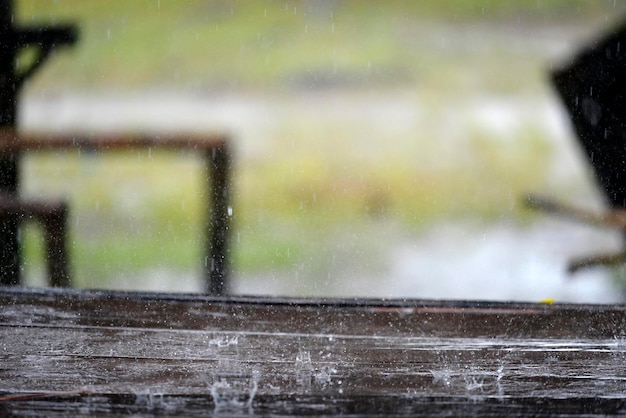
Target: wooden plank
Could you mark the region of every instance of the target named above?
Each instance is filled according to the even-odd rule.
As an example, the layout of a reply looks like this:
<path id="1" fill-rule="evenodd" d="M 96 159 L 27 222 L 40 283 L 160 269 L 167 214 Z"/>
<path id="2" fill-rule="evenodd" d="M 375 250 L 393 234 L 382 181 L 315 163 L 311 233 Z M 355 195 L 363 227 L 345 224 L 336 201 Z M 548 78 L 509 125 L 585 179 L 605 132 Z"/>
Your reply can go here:
<path id="1" fill-rule="evenodd" d="M 212 412 L 228 414 L 320 415 L 335 414 L 427 416 L 450 414 L 508 416 L 564 414 L 626 414 L 626 307 L 622 305 L 546 305 L 514 303 L 246 298 L 215 298 L 206 296 L 7 288 L 0 291 L 0 413 L 27 414 L 36 411 L 48 416 L 73 414 L 162 413 L 202 415 Z"/>

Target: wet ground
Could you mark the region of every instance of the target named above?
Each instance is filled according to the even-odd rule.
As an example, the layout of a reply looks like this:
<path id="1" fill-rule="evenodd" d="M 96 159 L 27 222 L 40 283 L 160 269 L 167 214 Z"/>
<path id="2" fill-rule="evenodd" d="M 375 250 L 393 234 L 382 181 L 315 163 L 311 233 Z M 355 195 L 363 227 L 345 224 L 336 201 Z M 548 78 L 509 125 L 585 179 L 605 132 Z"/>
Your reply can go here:
<path id="1" fill-rule="evenodd" d="M 275 143 L 285 121 L 297 124 L 298 117 L 315 118 L 323 126 L 355 126 L 385 140 L 385 147 L 396 148 L 401 152 L 418 152 L 407 136 L 408 132 L 427 129 L 436 140 L 430 145 L 451 153 L 448 158 L 454 158 L 454 144 L 463 141 L 464 127 L 471 125 L 502 138 L 501 146 L 507 148 L 513 140 L 508 133 L 530 124 L 551 139 L 549 166 L 553 176 L 548 185 L 556 193 L 568 191 L 568 199 L 598 207 L 600 200 L 582 158 L 575 147 L 565 117 L 556 101 L 547 94 L 524 98 L 507 97 L 469 98 L 446 105 L 446 110 L 434 113 L 410 93 L 399 91 L 356 93 L 348 91 L 313 93 L 287 96 L 231 95 L 197 96 L 148 93 L 128 95 L 104 95 L 30 96 L 23 102 L 22 127 L 34 130 L 72 130 L 227 131 L 233 133 L 239 165 L 281 146 Z M 546 217 L 523 224 L 507 220 L 477 223 L 457 221 L 431 225 L 419 233 L 408 235 L 390 221 L 377 231 L 350 232 L 350 239 L 341 241 L 327 252 L 338 255 L 330 270 L 317 274 L 314 260 L 287 271 L 234 275 L 236 293 L 316 296 L 416 297 L 423 298 L 514 300 L 536 301 L 550 297 L 559 301 L 608 303 L 621 300 L 610 271 L 594 269 L 571 278 L 564 272 L 567 260 L 574 256 L 619 248 L 620 240 L 616 234 Z M 151 290 L 195 291 L 201 288 L 191 272 L 185 281 L 161 268 L 131 279 L 123 277 L 111 287 Z M 367 147 L 381 146 L 379 141 L 363 141 L 359 134 L 347 139 L 358 152 L 368 152 Z M 361 253 L 359 242 L 373 240 L 380 241 L 376 256 Z"/>

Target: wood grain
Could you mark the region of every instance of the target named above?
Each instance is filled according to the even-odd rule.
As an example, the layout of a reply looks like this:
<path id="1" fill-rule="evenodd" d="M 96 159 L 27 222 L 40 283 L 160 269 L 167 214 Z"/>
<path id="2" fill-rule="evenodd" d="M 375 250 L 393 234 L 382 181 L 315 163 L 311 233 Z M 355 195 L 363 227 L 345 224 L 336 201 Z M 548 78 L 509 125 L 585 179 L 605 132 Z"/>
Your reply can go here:
<path id="1" fill-rule="evenodd" d="M 420 416 L 471 414 L 501 416 L 543 415 L 626 414 L 626 308 L 622 305 L 553 305 L 448 301 L 320 300 L 234 297 L 224 298 L 188 295 L 4 288 L 0 293 L 0 413 L 18 414 L 41 413 L 48 416 L 74 414 L 179 414 L 191 416 L 217 412 L 226 415 L 272 414 L 277 415 L 324 415 L 335 414 Z"/>

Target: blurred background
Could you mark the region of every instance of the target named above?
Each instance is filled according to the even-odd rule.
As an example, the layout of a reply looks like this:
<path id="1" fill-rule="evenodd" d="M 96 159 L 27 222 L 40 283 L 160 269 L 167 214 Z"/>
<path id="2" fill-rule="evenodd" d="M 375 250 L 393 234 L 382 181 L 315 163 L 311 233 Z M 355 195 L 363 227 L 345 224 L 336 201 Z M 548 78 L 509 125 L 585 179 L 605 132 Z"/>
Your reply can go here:
<path id="1" fill-rule="evenodd" d="M 19 105 L 19 127 L 26 132 L 226 132 L 232 135 L 235 152 L 233 222 L 233 289 L 236 293 L 302 296 L 518 300 L 610 303 L 623 300 L 622 269 L 593 268 L 570 277 L 565 270 L 569 258 L 621 248 L 620 234 L 527 211 L 523 203 L 527 192 L 538 192 L 590 208 L 601 208 L 604 202 L 568 121 L 568 117 L 549 82 L 549 70 L 567 63 L 575 53 L 626 18 L 626 0 L 428 0 L 414 1 L 298 0 L 278 1 L 190 0 L 16 0 L 18 24 L 77 23 L 81 32 L 78 45 L 60 51 L 26 86 Z M 26 196 L 70 199 L 71 257 L 77 287 L 188 292 L 201 291 L 202 225 L 204 194 L 201 161 L 189 156 L 153 151 L 107 154 L 32 154 L 23 162 L 23 191 Z M 24 231 L 26 283 L 37 286 L 45 281 L 40 231 L 33 225 Z M 21 58 L 25 64 L 31 58 L 27 50 Z"/>

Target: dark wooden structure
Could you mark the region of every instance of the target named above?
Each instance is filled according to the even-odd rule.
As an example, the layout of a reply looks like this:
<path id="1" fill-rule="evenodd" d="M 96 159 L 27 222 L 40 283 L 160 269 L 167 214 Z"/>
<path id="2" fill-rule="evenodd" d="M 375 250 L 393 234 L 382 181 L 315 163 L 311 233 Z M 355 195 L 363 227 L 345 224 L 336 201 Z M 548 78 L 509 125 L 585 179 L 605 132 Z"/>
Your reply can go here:
<path id="1" fill-rule="evenodd" d="M 551 75 L 553 84 L 568 112 L 579 143 L 592 167 L 596 178 L 610 207 L 608 211 L 596 214 L 580 208 L 574 208 L 555 202 L 548 202 L 545 198 L 536 208 L 604 226 L 619 228 L 626 239 L 626 107 L 626 47 L 626 25 L 622 24 L 587 46 L 562 67 L 552 71 Z M 595 254 L 573 260 L 567 269 L 571 272 L 590 267 L 623 264 L 626 260 L 626 250 L 617 253 Z"/>
<path id="2" fill-rule="evenodd" d="M 233 297 L 219 298 L 197 295 L 100 292 L 59 289 L 38 290 L 9 287 L 0 290 L 0 415 L 71 416 L 133 414 L 200 416 L 286 415 L 431 416 L 587 416 L 626 415 L 626 306 L 395 300 L 324 300 Z"/>
<path id="3" fill-rule="evenodd" d="M 566 65 L 552 73 L 552 79 L 555 87 L 568 111 L 580 143 L 592 166 L 597 179 L 610 205 L 619 208 L 626 208 L 626 106 L 626 29 L 625 25 L 614 30 L 585 48 Z"/>
<path id="4" fill-rule="evenodd" d="M 78 30 L 73 26 L 53 26 L 41 28 L 15 28 L 13 0 L 0 0 L 0 199 L 0 285 L 21 285 L 21 255 L 19 237 L 19 225 L 24 219 L 35 218 L 43 223 L 47 244 L 47 259 L 50 282 L 55 286 L 67 286 L 71 284 L 66 245 L 67 230 L 66 225 L 67 207 L 61 202 L 25 202 L 20 199 L 19 189 L 20 159 L 25 152 L 77 149 L 95 151 L 146 148 L 184 150 L 202 153 L 207 162 L 207 174 L 209 178 L 211 203 L 206 225 L 207 249 L 204 264 L 206 291 L 211 294 L 219 295 L 227 292 L 228 251 L 230 190 L 229 180 L 231 155 L 224 137 L 210 138 L 200 138 L 165 135 L 148 137 L 119 136 L 92 138 L 72 136 L 16 135 L 17 101 L 20 89 L 26 80 L 35 73 L 58 46 L 76 43 Z M 17 68 L 18 54 L 26 48 L 34 48 L 36 53 L 32 63 L 24 69 Z"/>
<path id="5" fill-rule="evenodd" d="M 12 0 L 0 0 L 0 128 L 15 128 L 17 120 L 17 101 L 20 89 L 28 78 L 32 76 L 51 55 L 54 50 L 60 46 L 74 44 L 78 38 L 76 27 L 69 25 L 62 26 L 58 25 L 43 27 L 15 27 L 14 22 L 15 18 Z M 0 284 L 9 285 L 18 285 L 21 281 L 21 259 L 18 229 L 19 221 L 19 215 L 0 216 L 0 280 Z M 18 197 L 19 185 L 19 154 L 5 154 L 0 157 L 0 194 Z M 35 57 L 28 67 L 21 69 L 17 68 L 17 58 L 20 52 L 28 48 L 33 48 L 36 52 Z"/>
<path id="6" fill-rule="evenodd" d="M 11 158 L 34 152 L 65 152 L 74 150 L 80 152 L 109 152 L 139 150 L 144 149 L 166 150 L 199 154 L 205 162 L 208 200 L 205 227 L 206 240 L 203 267 L 207 293 L 217 295 L 228 292 L 229 250 L 229 238 L 231 229 L 232 211 L 230 175 L 232 157 L 226 135 L 109 135 L 85 136 L 66 134 L 18 134 L 14 129 L 0 129 L 0 158 Z M 70 282 L 65 243 L 67 232 L 64 227 L 65 211 L 59 216 L 51 217 L 49 213 L 54 204 L 36 204 L 12 200 L 3 207 L 0 199 L 0 212 L 7 216 L 23 217 L 34 214 L 48 221 L 43 223 L 54 233 L 46 235 L 49 243 L 47 257 L 52 285 L 67 286 Z"/>

